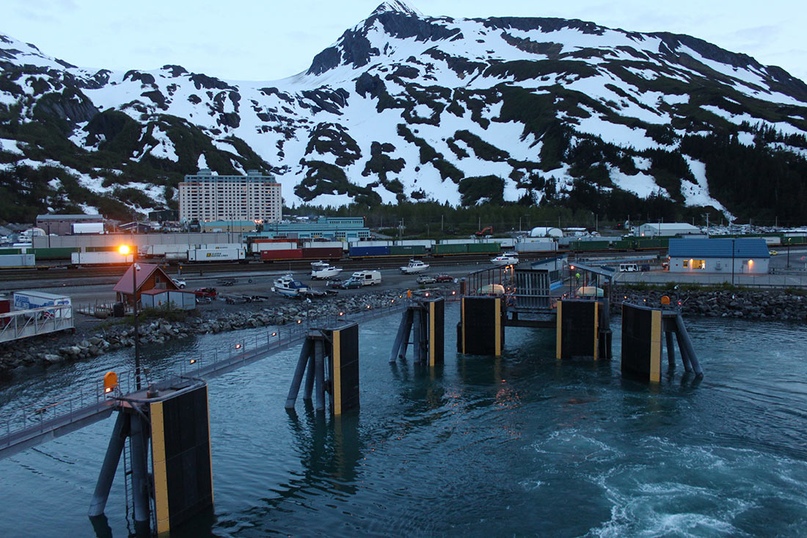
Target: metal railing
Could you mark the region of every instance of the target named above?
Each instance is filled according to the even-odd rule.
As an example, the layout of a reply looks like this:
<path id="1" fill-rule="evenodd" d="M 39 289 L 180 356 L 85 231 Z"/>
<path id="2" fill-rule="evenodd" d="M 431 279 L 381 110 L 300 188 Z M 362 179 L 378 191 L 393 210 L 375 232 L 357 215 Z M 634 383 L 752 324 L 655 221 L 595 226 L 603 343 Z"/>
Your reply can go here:
<path id="1" fill-rule="evenodd" d="M 118 398 L 133 392 L 136 385 L 133 371 L 124 371 L 118 374 L 118 386 L 114 392 L 109 393 L 104 390 L 103 380 L 94 381 L 89 388 L 79 387 L 76 391 L 29 405 L 0 422 L 0 457 L 4 457 L 35 444 L 41 439 L 58 430 L 72 430 L 100 419 L 116 408 Z M 373 306 L 351 313 L 341 312 L 318 318 L 300 318 L 294 322 L 268 329 L 265 334 L 257 333 L 232 346 L 220 350 L 216 348 L 208 355 L 181 362 L 163 376 L 159 383 L 171 378 L 212 378 L 267 357 L 302 341 L 311 330 L 319 328 L 333 328 L 344 324 L 382 317 L 402 311 L 410 301 L 402 296 L 383 306 Z M 146 383 L 150 384 L 146 373 Z"/>
<path id="2" fill-rule="evenodd" d="M 6 342 L 39 335 L 66 330 L 74 328 L 73 310 L 71 305 L 59 305 L 15 311 L 0 314 L 0 342 Z"/>

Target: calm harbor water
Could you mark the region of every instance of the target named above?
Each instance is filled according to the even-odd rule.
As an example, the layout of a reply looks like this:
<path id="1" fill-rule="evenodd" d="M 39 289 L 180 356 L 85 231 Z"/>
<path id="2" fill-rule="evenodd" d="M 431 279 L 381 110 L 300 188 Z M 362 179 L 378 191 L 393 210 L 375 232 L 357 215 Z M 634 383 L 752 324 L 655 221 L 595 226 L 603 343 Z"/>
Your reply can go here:
<path id="1" fill-rule="evenodd" d="M 317 415 L 298 401 L 296 413 L 289 415 L 283 407 L 299 351 L 296 347 L 210 381 L 215 511 L 171 536 L 361 535 L 392 536 L 795 536 L 807 534 L 807 364 L 804 360 L 803 327 L 785 324 L 690 318 L 686 321 L 706 376 L 700 381 L 683 376 L 682 368 L 655 387 L 621 379 L 618 362 L 558 362 L 554 358 L 554 331 L 508 329 L 505 356 L 497 358 L 457 355 L 453 336 L 459 310 L 452 304 L 447 309 L 446 365 L 434 371 L 407 363 L 388 364 L 397 315 L 361 323 L 361 412 L 340 421 Z M 93 525 L 86 514 L 113 423 L 110 419 L 0 461 L 0 536 L 125 536 L 129 534 L 122 474 L 118 473 L 107 509 L 107 521 Z M 94 379 L 131 362 L 131 349 L 104 356 L 102 361 L 56 369 L 0 390 L 0 413 L 6 414 Z M 245 339 L 261 337 L 264 330 L 211 336 L 142 351 L 153 374 Z M 614 351 L 618 358 L 621 343 L 618 316 L 614 321 Z"/>

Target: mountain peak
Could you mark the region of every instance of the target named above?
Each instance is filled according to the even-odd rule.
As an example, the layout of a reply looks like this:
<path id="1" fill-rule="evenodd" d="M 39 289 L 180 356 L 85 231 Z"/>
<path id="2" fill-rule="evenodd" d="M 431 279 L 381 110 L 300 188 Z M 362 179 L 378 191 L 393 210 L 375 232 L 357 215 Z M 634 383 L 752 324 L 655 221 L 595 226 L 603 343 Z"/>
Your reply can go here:
<path id="1" fill-rule="evenodd" d="M 371 15 L 371 17 L 385 13 L 395 13 L 418 17 L 422 17 L 422 13 L 400 0 L 387 0 L 378 6 Z"/>

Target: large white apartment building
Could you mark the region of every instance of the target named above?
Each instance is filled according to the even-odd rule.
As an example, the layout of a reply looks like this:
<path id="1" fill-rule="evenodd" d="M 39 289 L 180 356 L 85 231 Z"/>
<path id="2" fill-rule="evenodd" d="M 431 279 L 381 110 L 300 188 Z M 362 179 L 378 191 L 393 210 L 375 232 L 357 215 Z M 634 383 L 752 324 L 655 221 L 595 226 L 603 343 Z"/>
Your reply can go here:
<path id="1" fill-rule="evenodd" d="M 196 219 L 201 222 L 219 220 L 247 220 L 269 222 L 280 222 L 282 215 L 281 185 L 271 176 L 265 176 L 258 171 L 252 170 L 248 171 L 246 176 L 234 175 L 214 175 L 210 169 L 202 169 L 195 175 L 186 175 L 184 182 L 179 183 L 179 219 L 186 222 Z"/>

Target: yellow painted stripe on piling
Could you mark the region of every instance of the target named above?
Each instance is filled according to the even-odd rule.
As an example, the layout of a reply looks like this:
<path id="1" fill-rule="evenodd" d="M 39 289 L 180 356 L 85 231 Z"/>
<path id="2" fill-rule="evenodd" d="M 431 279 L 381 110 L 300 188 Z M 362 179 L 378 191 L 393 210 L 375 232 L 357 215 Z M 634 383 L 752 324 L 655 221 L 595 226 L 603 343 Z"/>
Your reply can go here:
<path id="1" fill-rule="evenodd" d="M 436 356 L 435 347 L 436 337 L 435 314 L 436 303 L 432 301 L 429 304 L 429 364 L 432 368 L 436 365 Z"/>
<path id="2" fill-rule="evenodd" d="M 155 402 L 150 404 L 150 409 L 152 444 L 152 462 L 154 483 L 155 515 L 158 535 L 170 533 L 170 511 L 168 501 L 167 466 L 167 459 L 165 443 L 165 429 L 163 407 L 163 402 Z"/>
<path id="3" fill-rule="evenodd" d="M 333 365 L 334 412 L 334 416 L 338 416 L 342 414 L 342 392 L 341 369 L 341 331 L 336 329 L 333 333 L 332 349 Z"/>
<path id="4" fill-rule="evenodd" d="M 210 467 L 210 485 L 211 505 L 214 504 L 213 470 L 212 463 L 212 442 L 210 424 L 209 389 L 206 383 L 205 386 L 205 403 L 207 414 L 208 442 L 208 455 Z"/>
<path id="5" fill-rule="evenodd" d="M 556 304 L 557 308 L 556 317 L 556 359 L 562 359 L 562 308 L 563 302 L 559 300 Z"/>
<path id="6" fill-rule="evenodd" d="M 501 356 L 503 351 L 502 349 L 501 326 L 501 316 L 502 312 L 501 303 L 501 299 L 496 298 L 494 302 L 495 330 L 495 356 Z"/>
<path id="7" fill-rule="evenodd" d="M 593 336 L 593 360 L 597 361 L 599 357 L 598 353 L 599 351 L 599 333 L 598 335 L 599 327 L 599 309 L 600 303 L 596 301 L 594 303 Z"/>
<path id="8" fill-rule="evenodd" d="M 661 372 L 662 327 L 662 312 L 659 310 L 653 310 L 651 320 L 651 334 L 650 363 L 650 382 L 660 382 Z"/>

